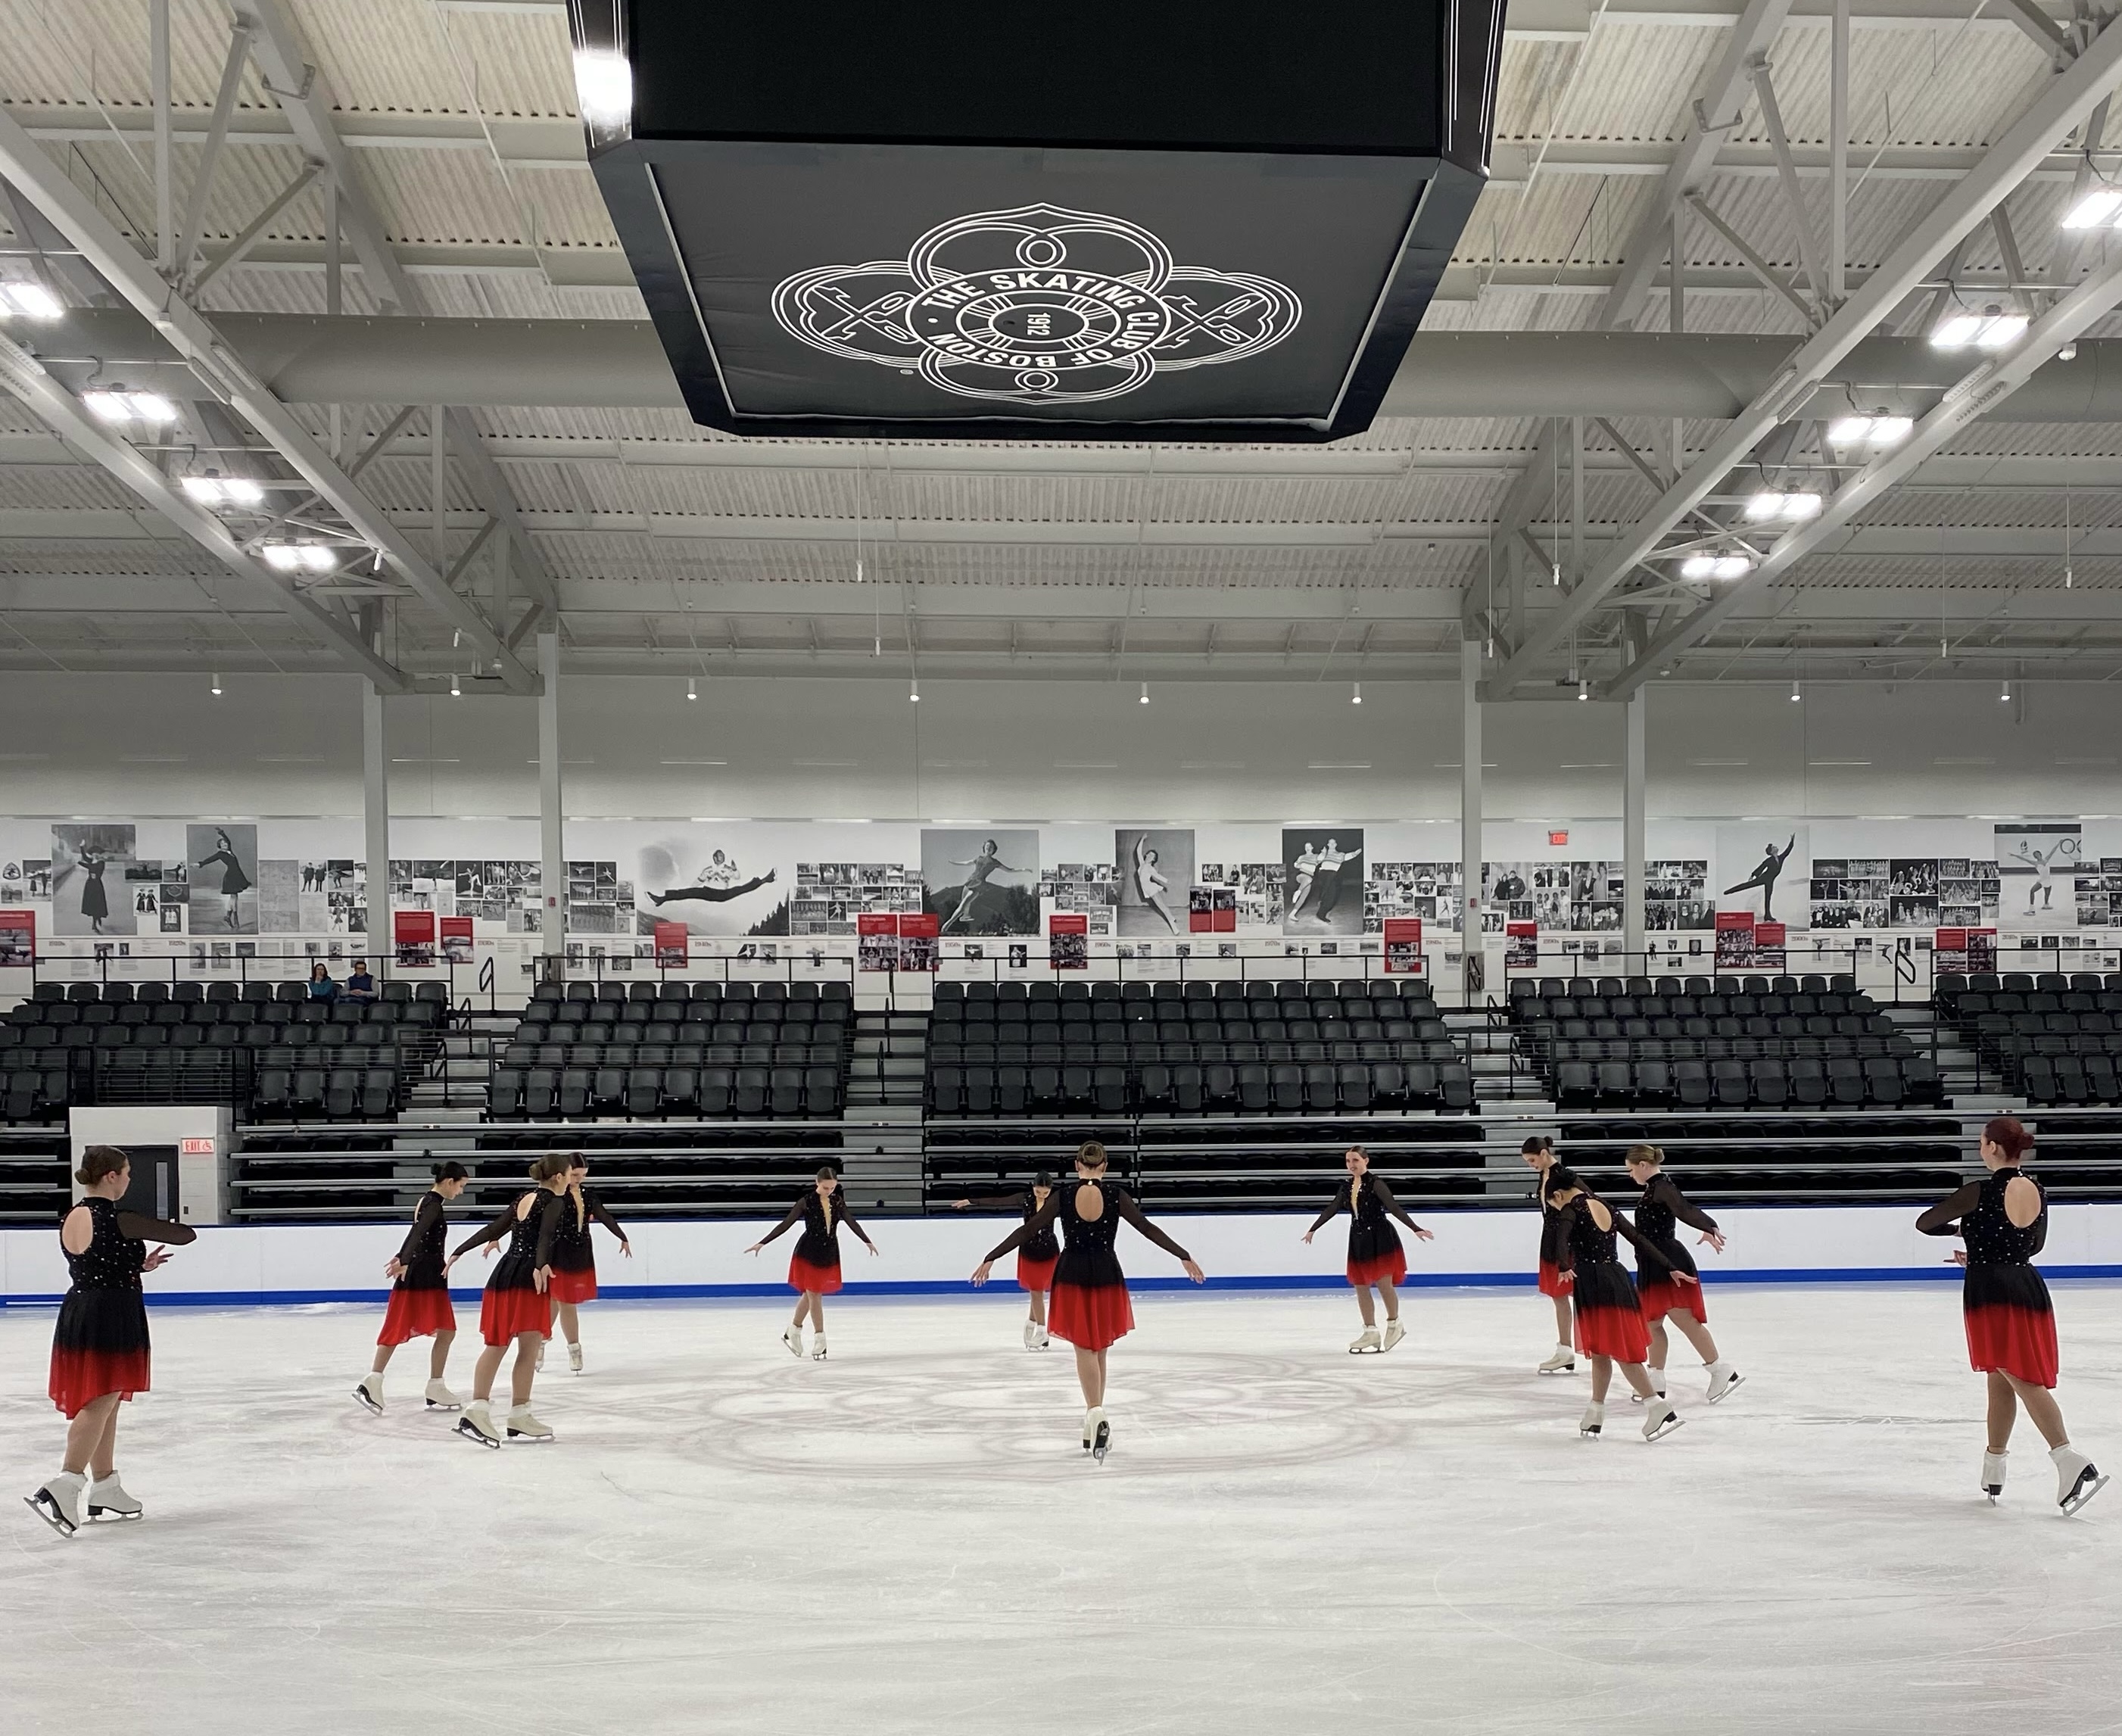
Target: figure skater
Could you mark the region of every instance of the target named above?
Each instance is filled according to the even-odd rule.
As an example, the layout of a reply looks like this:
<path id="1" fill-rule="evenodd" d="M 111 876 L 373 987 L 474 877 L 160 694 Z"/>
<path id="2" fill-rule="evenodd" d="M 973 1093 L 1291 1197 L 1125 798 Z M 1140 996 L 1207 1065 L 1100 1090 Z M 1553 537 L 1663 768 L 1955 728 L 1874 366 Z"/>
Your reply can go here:
<path id="1" fill-rule="evenodd" d="M 2053 910 L 2053 885 L 2050 873 L 2059 856 L 2076 854 L 2076 840 L 2061 836 L 2045 854 L 2023 840 L 2013 849 L 2013 859 L 2028 863 L 2034 873 L 2029 886 L 2026 913 L 2031 915 L 2038 910 L 2045 912 Z"/>
<path id="2" fill-rule="evenodd" d="M 1549 1202 L 1544 1182 L 1558 1162 L 1552 1136 L 1527 1137 L 1521 1147 L 1521 1159 L 1536 1174 L 1535 1195 L 1543 1216 L 1538 1261 L 1538 1287 L 1540 1294 L 1552 1299 L 1557 1336 L 1554 1353 L 1538 1367 L 1537 1373 L 1545 1375 L 1573 1373 L 1575 1367 L 1570 1302 L 1572 1280 L 1566 1228 L 1559 1214 Z"/>
<path id="3" fill-rule="evenodd" d="M 1297 888 L 1288 904 L 1288 916 L 1292 920 L 1297 915 L 1311 892 L 1316 872 L 1321 859 L 1320 854 L 1307 842 L 1302 845 L 1298 854 L 1289 865 L 1297 877 Z"/>
<path id="4" fill-rule="evenodd" d="M 1721 1360 L 1706 1322 L 1706 1308 L 1696 1263 L 1676 1234 L 1676 1224 L 1683 1224 L 1702 1233 L 1700 1243 L 1721 1254 L 1726 1242 L 1715 1221 L 1685 1200 L 1676 1184 L 1663 1172 L 1664 1153 L 1656 1144 L 1641 1144 L 1631 1147 L 1624 1158 L 1628 1174 L 1643 1192 L 1634 1214 L 1638 1236 L 1657 1248 L 1670 1270 L 1657 1275 L 1639 1269 L 1638 1290 L 1641 1309 L 1649 1331 L 1650 1355 L 1647 1369 L 1657 1394 L 1666 1394 L 1666 1366 L 1669 1342 L 1665 1323 L 1668 1316 L 1703 1359 L 1708 1380 L 1707 1402 L 1718 1403 L 1743 1383 L 1743 1376 Z M 1678 1283 L 1674 1273 L 1694 1274 L 1695 1282 Z"/>
<path id="5" fill-rule="evenodd" d="M 570 1371 L 580 1374 L 583 1369 L 577 1309 L 580 1303 L 596 1299 L 598 1292 L 590 1224 L 598 1222 L 618 1238 L 624 1257 L 633 1258 L 630 1242 L 621 1225 L 605 1205 L 600 1196 L 586 1185 L 588 1167 L 587 1157 L 577 1153 L 570 1159 L 565 1195 L 554 1235 L 549 1295 L 554 1315 L 567 1342 Z M 542 1367 L 545 1346 L 540 1345 L 539 1365 Z"/>
<path id="6" fill-rule="evenodd" d="M 1028 873 L 1031 871 L 1017 869 L 1000 860 L 997 841 L 991 838 L 984 841 L 980 853 L 975 858 L 963 860 L 951 859 L 951 865 L 967 866 L 971 871 L 960 888 L 960 898 L 951 916 L 942 924 L 940 933 L 949 933 L 967 917 L 980 895 L 986 890 L 989 877 L 996 873 Z"/>
<path id="7" fill-rule="evenodd" d="M 770 868 L 764 875 L 741 883 L 736 882 L 737 865 L 719 849 L 713 852 L 709 863 L 702 869 L 694 885 L 648 895 L 658 908 L 671 901 L 692 901 L 722 903 L 738 899 L 774 882 L 777 872 Z"/>
<path id="8" fill-rule="evenodd" d="M 221 893 L 227 903 L 223 925 L 232 932 L 240 929 L 240 895 L 252 884 L 236 853 L 232 841 L 224 829 L 216 829 L 216 850 L 194 866 L 202 870 L 218 862 L 224 868 Z"/>
<path id="9" fill-rule="evenodd" d="M 825 1360 L 827 1351 L 822 1303 L 825 1295 L 839 1293 L 843 1283 L 837 1232 L 843 1224 L 853 1231 L 874 1256 L 879 1252 L 864 1229 L 848 1211 L 836 1172 L 823 1166 L 816 1173 L 814 1187 L 798 1197 L 778 1225 L 745 1252 L 755 1255 L 802 1219 L 804 1228 L 792 1256 L 787 1282 L 800 1294 L 793 1319 L 781 1337 L 785 1346 L 796 1356 L 802 1355 L 802 1328 L 807 1315 L 815 1324 L 813 1359 Z"/>
<path id="10" fill-rule="evenodd" d="M 1166 924 L 1168 929 L 1175 935 L 1180 931 L 1174 915 L 1163 901 L 1163 894 L 1169 890 L 1169 881 L 1157 871 L 1158 853 L 1149 845 L 1147 834 L 1139 834 L 1133 845 L 1132 869 L 1138 902 L 1155 910 Z"/>
<path id="11" fill-rule="evenodd" d="M 1965 1267 L 1962 1306 L 1970 1364 L 1988 1379 L 1988 1438 L 1980 1483 L 1993 1504 L 2003 1492 L 2009 1439 L 2022 1404 L 2047 1444 L 2059 1476 L 2058 1504 L 2066 1515 L 2080 1511 L 2108 1481 L 2089 1458 L 2073 1447 L 2054 1395 L 2059 1360 L 2051 1300 L 2044 1280 L 2031 1261 L 2045 1246 L 2048 1210 L 2043 1190 L 2022 1167 L 2033 1138 L 2016 1118 L 2001 1116 L 1987 1123 L 1979 1146 L 1988 1177 L 1966 1185 L 1920 1215 L 1916 1228 L 1927 1234 L 1963 1237 L 1966 1246 L 1955 1258 Z"/>
<path id="12" fill-rule="evenodd" d="M 432 1167 L 433 1184 L 416 1210 L 411 1230 L 383 1270 L 394 1284 L 371 1370 L 352 1392 L 355 1401 L 376 1414 L 383 1412 L 384 1373 L 396 1348 L 415 1336 L 431 1336 L 430 1372 L 424 1394 L 427 1410 L 453 1412 L 463 1409 L 461 1400 L 445 1385 L 443 1376 L 457 1327 L 445 1274 L 447 1206 L 464 1193 L 470 1172 L 453 1159 Z"/>
<path id="13" fill-rule="evenodd" d="M 1645 1401 L 1644 1439 L 1653 1441 L 1682 1424 L 1671 1401 L 1655 1393 L 1644 1366 L 1649 1341 L 1634 1284 L 1616 1254 L 1616 1235 L 1628 1238 L 1642 1261 L 1671 1270 L 1661 1252 L 1645 1241 L 1565 1166 L 1556 1164 L 1542 1182 L 1550 1206 L 1561 1217 L 1571 1264 L 1576 1348 L 1591 1358 L 1592 1398 L 1579 1427 L 1582 1435 L 1596 1438 L 1603 1430 L 1605 1401 L 1614 1368 L 1618 1364 L 1628 1385 Z M 1676 1282 L 1693 1282 L 1690 1274 L 1673 1273 Z"/>
<path id="14" fill-rule="evenodd" d="M 1314 872 L 1320 898 L 1314 915 L 1322 924 L 1326 923 L 1337 905 L 1342 889 L 1342 871 L 1345 864 L 1355 859 L 1360 851 L 1341 852 L 1336 839 L 1330 837 Z"/>
<path id="15" fill-rule="evenodd" d="M 1344 1157 L 1348 1177 L 1302 1239 L 1308 1246 L 1317 1231 L 1343 1210 L 1351 1212 L 1346 1277 L 1356 1294 L 1364 1329 L 1348 1347 L 1351 1354 L 1387 1352 L 1404 1339 L 1396 1286 L 1405 1280 L 1407 1268 L 1403 1244 L 1391 1220 L 1395 1219 L 1422 1241 L 1433 1240 L 1432 1233 L 1414 1223 L 1398 1204 L 1384 1178 L 1370 1171 L 1367 1149 L 1358 1144 L 1349 1147 Z M 1371 1291 L 1375 1287 L 1384 1302 L 1387 1317 L 1381 1343 Z"/>
<path id="16" fill-rule="evenodd" d="M 507 1350 L 514 1345 L 510 1409 L 504 1425 L 507 1438 L 541 1444 L 554 1440 L 554 1431 L 533 1415 L 529 1407 L 540 1346 L 549 1331 L 551 1249 L 569 1173 L 569 1158 L 561 1153 L 546 1153 L 532 1163 L 529 1174 L 537 1186 L 520 1195 L 491 1222 L 463 1242 L 443 1267 L 445 1274 L 473 1247 L 508 1242 L 487 1282 L 482 1300 L 481 1329 L 484 1346 L 475 1366 L 473 1396 L 457 1425 L 459 1434 L 483 1446 L 498 1448 L 503 1438 L 490 1420 L 490 1399 L 495 1376 Z"/>
<path id="17" fill-rule="evenodd" d="M 60 1238 L 72 1280 L 58 1313 L 49 1366 L 49 1395 L 69 1422 L 62 1469 L 25 1500 L 33 1511 L 63 1536 L 74 1536 L 82 1523 L 85 1497 L 87 1519 L 139 1519 L 143 1506 L 124 1489 L 114 1462 L 119 1406 L 151 1387 L 151 1345 L 141 1278 L 170 1259 L 166 1246 L 148 1252 L 145 1242 L 184 1246 L 196 1239 L 194 1229 L 119 1209 L 131 1180 L 129 1156 L 118 1148 L 100 1144 L 86 1149 L 75 1178 L 86 1192 L 61 1223 Z"/>
<path id="18" fill-rule="evenodd" d="M 1771 844 L 1765 847 L 1764 858 L 1746 880 L 1726 890 L 1723 896 L 1727 897 L 1758 887 L 1763 892 L 1761 920 L 1773 922 L 1773 899 L 1774 886 L 1795 846 L 1794 832 L 1780 852 Z"/>
<path id="19" fill-rule="evenodd" d="M 103 924 L 109 915 L 109 903 L 104 878 L 109 859 L 100 853 L 84 849 L 78 859 L 84 874 L 81 905 L 82 915 L 91 921 L 92 933 L 98 935 L 104 934 Z"/>
<path id="20" fill-rule="evenodd" d="M 1017 1250 L 1016 1275 L 1020 1289 L 1030 1294 L 1029 1314 L 1022 1335 L 1026 1350 L 1049 1348 L 1048 1297 L 1061 1247 L 1050 1227 L 1028 1239 Z M 979 1199 L 963 1198 L 953 1203 L 954 1210 L 967 1210 L 977 1205 L 983 1209 L 1007 1209 L 1018 1212 L 1027 1224 L 1042 1214 L 1054 1191 L 1054 1177 L 1049 1171 L 1040 1170 L 1027 1190 Z"/>
<path id="21" fill-rule="evenodd" d="M 1065 1242 L 1055 1270 L 1049 1319 L 1051 1331 L 1075 1346 L 1077 1371 L 1087 1406 L 1082 1430 L 1082 1447 L 1101 1463 L 1110 1446 L 1110 1430 L 1103 1409 L 1109 1346 L 1133 1329 L 1133 1321 L 1125 1279 L 1113 1250 L 1119 1220 L 1123 1218 L 1146 1238 L 1180 1261 L 1188 1276 L 1198 1284 L 1206 1281 L 1201 1268 L 1183 1248 L 1147 1220 L 1126 1190 L 1106 1179 L 1108 1155 L 1103 1145 L 1094 1139 L 1081 1145 L 1074 1158 L 1078 1186 L 1055 1191 L 1043 1208 L 991 1252 L 970 1277 L 975 1287 L 986 1283 L 994 1261 L 1060 1224 Z"/>

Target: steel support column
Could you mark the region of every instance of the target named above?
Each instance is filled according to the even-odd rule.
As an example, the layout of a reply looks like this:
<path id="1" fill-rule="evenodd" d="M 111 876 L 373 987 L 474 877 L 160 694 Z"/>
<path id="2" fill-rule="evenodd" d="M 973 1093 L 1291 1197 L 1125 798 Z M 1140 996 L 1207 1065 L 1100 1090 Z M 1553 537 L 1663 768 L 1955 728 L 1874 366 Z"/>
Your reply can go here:
<path id="1" fill-rule="evenodd" d="M 385 695 L 371 683 L 362 687 L 362 729 L 364 798 L 364 843 L 368 935 L 378 976 L 387 976 L 395 950 L 391 921 L 388 778 L 389 752 L 386 730 Z"/>
<path id="2" fill-rule="evenodd" d="M 1461 680 L 1462 707 L 1461 854 L 1464 896 L 1462 905 L 1462 1001 L 1469 1008 L 1483 1004 L 1485 999 L 1485 962 L 1482 911 L 1484 847 L 1482 711 L 1479 693 L 1483 647 L 1479 639 L 1462 638 L 1461 647 Z"/>
<path id="3" fill-rule="evenodd" d="M 1626 955 L 1638 962 L 1631 967 L 1648 974 L 1648 964 L 1643 957 L 1646 946 L 1646 891 L 1647 865 L 1645 840 L 1646 761 L 1646 695 L 1638 690 L 1623 707 L 1624 741 L 1623 769 L 1624 946 Z"/>
<path id="4" fill-rule="evenodd" d="M 567 882 L 564 848 L 559 710 L 559 647 L 557 632 L 544 632 L 536 637 L 537 664 L 542 683 L 538 701 L 538 733 L 542 910 L 540 913 L 539 950 L 548 961 L 548 971 L 557 971 L 556 962 L 564 954 Z"/>

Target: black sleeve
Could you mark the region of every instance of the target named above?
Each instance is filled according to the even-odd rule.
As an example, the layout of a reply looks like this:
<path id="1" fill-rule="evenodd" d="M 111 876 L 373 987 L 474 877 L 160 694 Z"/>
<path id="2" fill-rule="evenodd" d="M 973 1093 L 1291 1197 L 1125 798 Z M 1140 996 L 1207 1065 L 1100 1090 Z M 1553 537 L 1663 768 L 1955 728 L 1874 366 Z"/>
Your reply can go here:
<path id="1" fill-rule="evenodd" d="M 536 1208 L 540 1214 L 534 1269 L 550 1267 L 551 1246 L 560 1224 L 563 1212 L 570 1204 L 563 1195 L 547 1192 Z"/>
<path id="2" fill-rule="evenodd" d="M 1640 1236 L 1624 1214 L 1609 1205 L 1608 1208 L 1615 1231 L 1629 1242 L 1638 1256 L 1639 1272 L 1645 1261 L 1652 1262 L 1668 1274 L 1677 1269 L 1648 1239 Z"/>
<path id="3" fill-rule="evenodd" d="M 1652 1180 L 1652 1190 L 1674 1214 L 1677 1221 L 1699 1231 L 1713 1233 L 1718 1229 L 1716 1221 L 1686 1200 L 1676 1184 L 1668 1177 L 1662 1174 Z"/>
<path id="4" fill-rule="evenodd" d="M 605 1205 L 601 1196 L 588 1189 L 584 1189 L 584 1199 L 588 1212 L 594 1219 L 602 1224 L 624 1243 L 629 1240 L 620 1224 Z"/>
<path id="5" fill-rule="evenodd" d="M 800 1196 L 784 1217 L 774 1228 L 761 1238 L 761 1246 L 774 1242 L 796 1224 L 803 1215 L 805 1202 Z"/>
<path id="6" fill-rule="evenodd" d="M 1021 1223 L 999 1244 L 986 1256 L 984 1263 L 991 1263 L 1035 1235 L 1051 1230 L 1059 1215 L 1060 1197 L 1058 1187 L 1049 1197 L 1047 1203 L 1038 1213 Z"/>
<path id="7" fill-rule="evenodd" d="M 1372 1177 L 1372 1186 L 1386 1210 L 1410 1230 L 1419 1234 L 1423 1233 L 1419 1228 L 1398 1204 L 1389 1186 L 1382 1177 Z"/>
<path id="8" fill-rule="evenodd" d="M 129 1211 L 119 1211 L 117 1221 L 120 1234 L 130 1239 L 179 1246 L 190 1244 L 196 1240 L 197 1231 L 191 1227 Z"/>
<path id="9" fill-rule="evenodd" d="M 1340 1212 L 1348 1202 L 1344 1200 L 1343 1191 L 1338 1190 L 1310 1228 L 1313 1233 L 1325 1225 Z"/>
<path id="10" fill-rule="evenodd" d="M 1979 1182 L 1968 1182 L 1943 1200 L 1926 1210 L 1919 1218 L 1915 1227 L 1923 1233 L 1937 1236 L 1948 1236 L 1959 1233 L 1957 1226 L 1961 1219 L 1974 1210 L 1979 1203 L 1982 1184 Z"/>
<path id="11" fill-rule="evenodd" d="M 454 1252 L 451 1258 L 459 1257 L 475 1247 L 488 1242 L 498 1241 L 509 1233 L 516 1219 L 517 1201 L 511 1201 L 493 1219 L 466 1238 Z"/>
<path id="12" fill-rule="evenodd" d="M 424 1196 L 416 1213 L 412 1227 L 395 1257 L 401 1265 L 409 1265 L 418 1244 L 432 1227 L 443 1214 L 443 1203 L 439 1195 L 431 1191 Z"/>
<path id="13" fill-rule="evenodd" d="M 1190 1260 L 1190 1255 L 1174 1240 L 1152 1224 L 1142 1212 L 1137 1202 L 1124 1190 L 1116 1188 L 1113 1191 L 1116 1206 L 1121 1216 L 1147 1239 L 1183 1262 Z"/>
<path id="14" fill-rule="evenodd" d="M 968 1208 L 977 1210 L 1009 1210 L 1021 1213 L 1026 1210 L 1028 1203 L 1025 1193 L 1015 1193 L 978 1196 L 968 1196 Z"/>
<path id="15" fill-rule="evenodd" d="M 838 1218 L 867 1245 L 874 1247 L 866 1231 L 848 1208 L 845 1198 L 845 1191 L 844 1184 L 839 1191 L 841 1197 L 837 1203 Z"/>

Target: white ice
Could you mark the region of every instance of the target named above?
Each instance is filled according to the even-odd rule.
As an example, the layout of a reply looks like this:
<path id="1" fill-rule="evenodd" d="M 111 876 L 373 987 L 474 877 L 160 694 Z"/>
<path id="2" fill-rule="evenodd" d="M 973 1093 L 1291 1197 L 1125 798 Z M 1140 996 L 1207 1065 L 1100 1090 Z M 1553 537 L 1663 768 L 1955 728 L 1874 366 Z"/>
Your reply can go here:
<path id="1" fill-rule="evenodd" d="M 425 1345 L 400 1350 L 380 1420 L 348 1402 L 380 1315 L 374 1308 L 156 1313 L 156 1392 L 124 1412 L 119 1462 L 147 1518 L 62 1541 L 12 1500 L 57 1466 L 63 1425 L 43 1397 L 50 1313 L 0 1315 L 0 1730 L 199 1732 L 847 1733 L 1342 1733 L 1362 1730 L 2086 1733 L 2122 1725 L 2122 1485 L 2073 1520 L 2057 1514 L 2051 1465 L 2022 1420 L 2001 1509 L 1977 1493 L 1984 1383 L 1965 1366 L 1956 1287 L 1714 1289 L 1712 1323 L 1748 1384 L 1713 1411 L 1699 1402 L 1695 1358 L 1675 1345 L 1685 1428 L 1647 1446 L 1622 1392 L 1600 1442 L 1577 1437 L 1587 1379 L 1534 1375 L 1553 1338 L 1548 1304 L 1525 1291 L 1410 1294 L 1409 1339 L 1388 1356 L 1350 1357 L 1357 1314 L 1346 1294 L 1138 1296 L 1138 1330 L 1112 1353 L 1113 1456 L 1101 1470 L 1084 1459 L 1070 1353 L 1026 1354 L 1013 1292 L 955 1301 L 835 1301 L 830 1362 L 794 1361 L 777 1341 L 787 1309 L 757 1303 L 594 1304 L 584 1314 L 588 1373 L 571 1378 L 556 1348 L 535 1400 L 558 1444 L 483 1452 L 418 1408 Z M 2059 1285 L 2064 1406 L 2081 1444 L 2122 1470 L 2122 1289 Z M 469 1384 L 469 1333 L 451 1378 Z"/>

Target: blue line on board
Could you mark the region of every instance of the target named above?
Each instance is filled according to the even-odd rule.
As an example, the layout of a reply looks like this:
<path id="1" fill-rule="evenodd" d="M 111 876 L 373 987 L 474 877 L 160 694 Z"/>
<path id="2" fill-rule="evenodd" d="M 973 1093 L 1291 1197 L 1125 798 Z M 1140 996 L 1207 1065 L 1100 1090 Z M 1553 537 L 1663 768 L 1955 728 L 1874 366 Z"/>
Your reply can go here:
<path id="1" fill-rule="evenodd" d="M 1713 1290 L 1747 1284 L 1926 1284 L 1957 1282 L 1963 1275 L 1957 1266 L 1941 1266 L 1940 1269 L 1885 1267 L 1764 1270 L 1719 1275 L 1709 1287 Z M 149 1301 L 157 1307 L 299 1306 L 327 1303 L 384 1304 L 388 1289 L 149 1293 Z M 601 1285 L 601 1297 L 613 1300 L 786 1298 L 791 1293 L 784 1282 L 738 1284 Z M 1021 1294 L 1010 1280 L 998 1280 L 985 1291 L 977 1291 L 962 1280 L 850 1283 L 836 1299 L 862 1297 L 956 1296 L 970 1298 L 993 1292 L 1010 1298 Z M 1309 1292 L 1343 1290 L 1348 1286 L 1339 1276 L 1304 1275 L 1210 1278 L 1207 1289 L 1230 1292 Z M 1401 1289 L 1531 1289 L 1537 1280 L 1530 1274 L 1409 1275 Z M 2042 1266 L 2049 1280 L 2122 1280 L 2122 1264 Z M 1198 1288 L 1181 1276 L 1130 1278 L 1129 1288 L 1135 1292 L 1185 1292 Z M 63 1296 L 58 1293 L 0 1297 L 0 1307 L 55 1307 Z M 460 1306 L 478 1298 L 476 1289 L 451 1292 Z"/>

